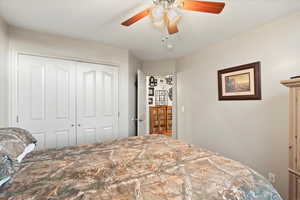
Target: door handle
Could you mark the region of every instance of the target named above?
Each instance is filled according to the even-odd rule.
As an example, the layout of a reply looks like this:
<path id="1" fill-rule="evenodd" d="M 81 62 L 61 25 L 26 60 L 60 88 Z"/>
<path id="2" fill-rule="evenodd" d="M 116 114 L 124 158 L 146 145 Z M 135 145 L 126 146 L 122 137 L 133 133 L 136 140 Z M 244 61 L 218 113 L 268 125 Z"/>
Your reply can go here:
<path id="1" fill-rule="evenodd" d="M 74 125 L 76 124 L 71 124 L 71 127 L 75 127 L 76 125 Z M 81 127 L 81 124 L 79 124 L 77 125 L 79 127 Z"/>
<path id="2" fill-rule="evenodd" d="M 145 120 L 143 119 L 132 118 L 132 121 L 136 121 L 143 122 Z"/>

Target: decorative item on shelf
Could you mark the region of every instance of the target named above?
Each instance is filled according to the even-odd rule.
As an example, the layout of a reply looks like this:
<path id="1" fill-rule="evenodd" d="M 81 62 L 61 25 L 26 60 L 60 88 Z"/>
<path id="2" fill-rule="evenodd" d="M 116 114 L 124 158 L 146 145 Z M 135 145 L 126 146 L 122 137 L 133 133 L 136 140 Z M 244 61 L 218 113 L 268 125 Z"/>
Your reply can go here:
<path id="1" fill-rule="evenodd" d="M 172 100 L 173 102 L 173 88 L 169 88 L 168 92 L 168 96 L 171 102 Z"/>
<path id="2" fill-rule="evenodd" d="M 252 63 L 236 67 L 226 69 L 218 71 L 218 78 L 219 100 L 261 100 L 261 87 L 260 66 L 260 62 L 255 62 L 257 63 Z"/>
<path id="3" fill-rule="evenodd" d="M 153 105 L 153 98 L 148 98 L 148 103 L 149 105 Z"/>
<path id="4" fill-rule="evenodd" d="M 151 96 L 154 96 L 154 88 L 149 88 L 149 94 L 147 95 Z"/>
<path id="5" fill-rule="evenodd" d="M 169 85 L 173 85 L 173 77 L 172 76 L 168 76 L 164 79 L 166 79 L 166 83 Z"/>
<path id="6" fill-rule="evenodd" d="M 155 85 L 155 79 L 152 75 L 149 79 L 149 85 L 150 87 L 154 87 Z"/>

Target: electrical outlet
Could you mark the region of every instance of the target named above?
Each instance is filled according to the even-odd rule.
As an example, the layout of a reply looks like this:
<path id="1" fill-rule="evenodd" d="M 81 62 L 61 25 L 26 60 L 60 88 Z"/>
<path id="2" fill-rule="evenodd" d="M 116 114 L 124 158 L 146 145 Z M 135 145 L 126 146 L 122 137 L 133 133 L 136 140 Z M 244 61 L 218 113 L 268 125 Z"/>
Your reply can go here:
<path id="1" fill-rule="evenodd" d="M 276 175 L 273 173 L 269 173 L 268 177 L 269 181 L 273 184 L 276 182 Z"/>

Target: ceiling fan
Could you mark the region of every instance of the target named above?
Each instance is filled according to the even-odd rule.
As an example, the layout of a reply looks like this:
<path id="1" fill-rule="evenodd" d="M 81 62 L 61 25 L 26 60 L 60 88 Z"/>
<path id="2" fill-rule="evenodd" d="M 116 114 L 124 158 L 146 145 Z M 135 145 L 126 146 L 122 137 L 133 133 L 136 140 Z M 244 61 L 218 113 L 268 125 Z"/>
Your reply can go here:
<path id="1" fill-rule="evenodd" d="M 179 32 L 178 28 L 178 24 L 181 19 L 182 15 L 181 16 L 180 10 L 184 10 L 209 13 L 218 14 L 222 12 L 225 6 L 225 3 L 219 2 L 200 1 L 194 0 L 153 0 L 153 6 L 142 11 L 138 13 L 132 17 L 122 23 L 123 26 L 129 26 L 148 16 L 149 16 L 153 25 L 158 28 L 162 29 L 166 27 L 170 35 L 174 34 Z"/>

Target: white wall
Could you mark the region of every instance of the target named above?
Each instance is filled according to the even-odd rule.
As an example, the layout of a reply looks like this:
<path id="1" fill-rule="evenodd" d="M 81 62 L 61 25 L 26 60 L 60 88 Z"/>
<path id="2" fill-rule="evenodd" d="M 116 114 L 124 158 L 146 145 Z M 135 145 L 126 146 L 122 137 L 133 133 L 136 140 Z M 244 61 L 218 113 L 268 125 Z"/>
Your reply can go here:
<path id="1" fill-rule="evenodd" d="M 142 71 L 146 73 L 146 74 L 159 75 L 169 75 L 175 72 L 176 70 L 176 61 L 174 60 L 165 60 L 161 61 L 146 61 L 142 63 Z"/>
<path id="2" fill-rule="evenodd" d="M 120 137 L 128 137 L 129 133 L 129 125 L 128 120 L 129 112 L 129 67 L 129 54 L 128 50 L 107 46 L 97 42 L 76 39 L 44 33 L 27 30 L 14 27 L 9 27 L 10 49 L 22 52 L 52 56 L 72 58 L 96 62 L 101 62 L 118 64 L 120 69 L 119 74 L 119 96 L 120 100 L 119 103 L 120 119 L 119 123 L 120 133 Z"/>
<path id="3" fill-rule="evenodd" d="M 8 39 L 7 26 L 5 22 L 0 18 L 0 127 L 4 127 L 8 125 L 8 111 L 7 107 L 8 99 L 7 93 L 8 89 L 7 69 L 8 53 L 7 55 L 8 49 Z"/>
<path id="4" fill-rule="evenodd" d="M 275 173 L 277 177 L 275 186 L 283 196 L 287 197 L 288 185 L 288 89 L 280 85 L 280 81 L 295 75 L 300 75 L 300 12 L 264 26 L 235 38 L 207 48 L 203 51 L 190 56 L 179 59 L 177 64 L 179 91 L 179 108 L 185 106 L 185 113 L 179 112 L 179 138 L 183 140 L 222 154 L 223 155 L 239 161 L 257 170 L 265 176 L 270 172 Z M 261 61 L 262 91 L 263 101 L 218 101 L 217 70 L 256 61 Z"/>
<path id="5" fill-rule="evenodd" d="M 137 99 L 136 94 L 137 96 L 136 88 L 137 74 L 137 70 L 141 68 L 141 61 L 135 57 L 131 54 L 129 56 L 129 100 L 129 113 L 128 117 L 129 123 L 129 136 L 135 136 L 137 130 L 136 129 L 136 121 L 132 120 L 135 119 L 136 119 L 137 106 L 136 108 Z"/>

